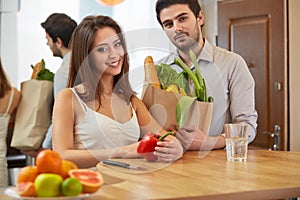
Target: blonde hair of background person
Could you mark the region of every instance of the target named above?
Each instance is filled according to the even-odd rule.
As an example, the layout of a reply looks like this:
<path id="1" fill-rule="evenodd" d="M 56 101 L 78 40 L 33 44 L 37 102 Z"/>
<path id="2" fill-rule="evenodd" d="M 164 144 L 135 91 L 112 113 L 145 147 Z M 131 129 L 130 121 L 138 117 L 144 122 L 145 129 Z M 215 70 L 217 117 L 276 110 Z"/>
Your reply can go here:
<path id="1" fill-rule="evenodd" d="M 0 186 L 6 186 L 8 185 L 8 181 L 7 162 L 6 157 L 7 149 L 6 140 L 8 128 L 9 123 L 13 122 L 15 118 L 15 114 L 19 103 L 20 102 L 21 94 L 17 89 L 11 86 L 6 75 L 2 66 L 1 59 L 0 57 L 0 178 L 1 176 Z"/>
<path id="2" fill-rule="evenodd" d="M 71 42 L 72 47 L 69 80 L 68 86 L 72 88 L 65 89 L 59 93 L 55 101 L 53 115 L 53 150 L 59 152 L 63 159 L 67 159 L 72 161 L 82 168 L 93 167 L 101 160 L 115 157 L 128 158 L 141 157 L 136 152 L 138 141 L 143 135 L 149 131 L 154 131 L 154 128 L 159 126 L 150 115 L 148 110 L 141 100 L 137 98 L 129 83 L 128 76 L 129 67 L 128 56 L 125 43 L 120 26 L 111 17 L 98 15 L 100 16 L 88 16 L 80 23 L 74 31 Z M 174 161 L 182 157 L 183 153 L 183 149 L 179 141 L 174 136 L 169 136 L 167 140 L 159 142 L 154 153 L 160 161 L 169 162 Z M 167 131 L 160 128 L 158 129 L 161 135 Z"/>

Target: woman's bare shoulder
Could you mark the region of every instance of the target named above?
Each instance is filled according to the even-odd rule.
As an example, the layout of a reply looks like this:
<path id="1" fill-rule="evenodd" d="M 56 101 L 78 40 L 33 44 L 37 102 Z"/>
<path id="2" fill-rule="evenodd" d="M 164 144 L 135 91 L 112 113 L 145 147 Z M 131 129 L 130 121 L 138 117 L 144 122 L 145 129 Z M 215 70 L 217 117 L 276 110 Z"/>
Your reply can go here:
<path id="1" fill-rule="evenodd" d="M 75 94 L 76 92 L 77 94 L 77 91 L 80 93 L 84 92 L 84 87 L 81 85 L 76 86 L 71 88 L 65 88 L 59 91 L 56 98 L 73 98 Z"/>
<path id="2" fill-rule="evenodd" d="M 64 106 L 68 105 L 73 106 L 77 107 L 76 106 L 78 103 L 78 101 L 75 94 L 72 90 L 71 88 L 66 88 L 62 90 L 58 92 L 58 93 L 55 100 L 55 104 L 65 107 Z"/>
<path id="3" fill-rule="evenodd" d="M 72 90 L 69 88 L 64 88 L 66 89 L 62 89 L 62 90 L 58 92 L 56 99 L 57 99 L 72 98 L 73 94 Z"/>

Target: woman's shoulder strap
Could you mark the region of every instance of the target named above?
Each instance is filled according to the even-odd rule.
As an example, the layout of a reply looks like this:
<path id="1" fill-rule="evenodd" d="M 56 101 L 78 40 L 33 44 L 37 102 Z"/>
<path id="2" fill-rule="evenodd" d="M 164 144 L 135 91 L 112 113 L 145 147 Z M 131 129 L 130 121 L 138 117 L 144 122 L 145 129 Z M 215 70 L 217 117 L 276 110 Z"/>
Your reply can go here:
<path id="1" fill-rule="evenodd" d="M 87 105 L 85 103 L 80 97 L 76 91 L 76 89 L 74 88 L 70 88 L 70 90 L 71 90 L 78 101 L 79 104 L 82 109 L 82 110 L 87 111 Z"/>

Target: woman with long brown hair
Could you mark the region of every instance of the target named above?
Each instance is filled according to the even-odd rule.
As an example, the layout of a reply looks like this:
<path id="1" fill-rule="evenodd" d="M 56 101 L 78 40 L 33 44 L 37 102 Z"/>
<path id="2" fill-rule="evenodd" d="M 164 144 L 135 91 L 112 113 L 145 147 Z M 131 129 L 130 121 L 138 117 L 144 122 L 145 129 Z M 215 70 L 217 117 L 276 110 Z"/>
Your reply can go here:
<path id="1" fill-rule="evenodd" d="M 0 186 L 7 186 L 8 184 L 8 179 L 7 164 L 6 155 L 7 149 L 6 140 L 8 128 L 9 123 L 12 123 L 14 121 L 15 115 L 20 99 L 21 95 L 19 91 L 15 88 L 11 86 L 5 73 L 1 62 L 1 57 L 0 59 L 0 178 L 1 176 Z"/>
<path id="2" fill-rule="evenodd" d="M 80 167 L 93 167 L 100 161 L 109 158 L 130 158 L 139 157 L 136 151 L 140 138 L 146 133 L 150 131 L 160 134 L 166 133 L 151 116 L 148 110 L 141 100 L 136 96 L 129 83 L 128 77 L 129 67 L 128 56 L 125 42 L 121 28 L 111 17 L 101 16 L 87 16 L 77 27 L 73 33 L 71 45 L 72 45 L 72 51 L 68 88 L 59 93 L 55 101 L 53 116 L 53 149 L 59 152 L 63 159 L 67 159 L 73 161 Z M 166 140 L 158 142 L 154 153 L 160 161 L 167 162 L 174 161 L 182 157 L 183 149 L 180 142 L 174 136 L 169 136 Z"/>

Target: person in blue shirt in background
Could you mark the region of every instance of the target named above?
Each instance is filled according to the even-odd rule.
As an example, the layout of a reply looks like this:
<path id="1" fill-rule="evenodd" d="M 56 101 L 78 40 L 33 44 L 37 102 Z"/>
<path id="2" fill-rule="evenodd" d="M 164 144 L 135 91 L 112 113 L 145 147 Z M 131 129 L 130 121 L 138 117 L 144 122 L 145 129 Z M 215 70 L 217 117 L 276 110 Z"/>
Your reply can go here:
<path id="1" fill-rule="evenodd" d="M 47 40 L 47 44 L 52 52 L 54 57 L 59 57 L 63 59 L 61 65 L 55 74 L 54 79 L 54 99 L 58 92 L 63 89 L 66 88 L 68 79 L 70 61 L 71 53 L 70 49 L 69 44 L 72 34 L 74 30 L 77 26 L 77 22 L 67 15 L 63 13 L 53 13 L 47 18 L 45 22 L 41 23 L 42 28 L 45 30 L 45 36 Z M 32 157 L 35 157 L 37 153 L 41 150 L 46 149 L 52 149 L 52 124 L 50 126 L 41 147 L 38 151 L 23 151 L 21 152 Z"/>

